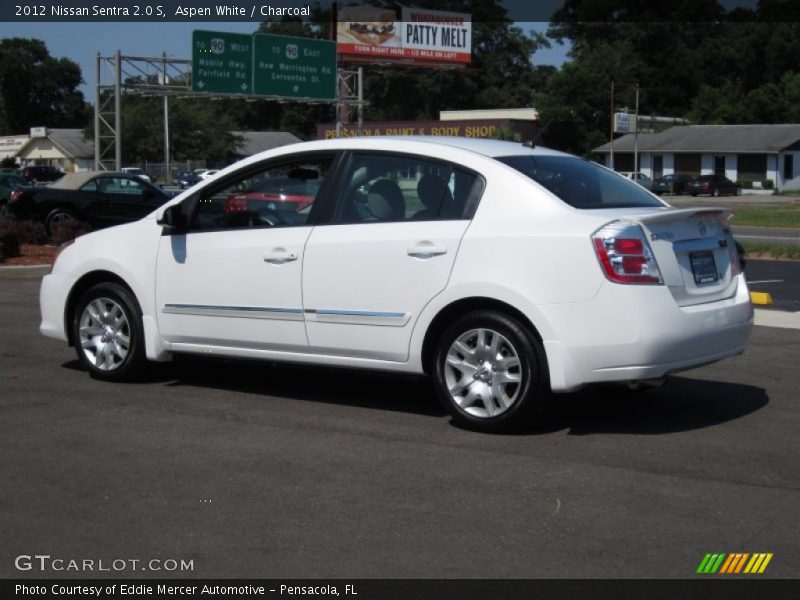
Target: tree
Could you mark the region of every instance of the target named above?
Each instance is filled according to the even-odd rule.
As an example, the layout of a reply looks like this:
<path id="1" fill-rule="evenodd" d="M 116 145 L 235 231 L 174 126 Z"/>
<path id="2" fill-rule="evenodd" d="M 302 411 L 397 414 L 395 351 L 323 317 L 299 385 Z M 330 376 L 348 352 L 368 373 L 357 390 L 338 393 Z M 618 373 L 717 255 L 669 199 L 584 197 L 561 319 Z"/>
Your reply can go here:
<path id="1" fill-rule="evenodd" d="M 50 55 L 43 41 L 34 39 L 12 38 L 0 40 L 0 130 L 14 134 L 24 133 L 34 126 L 63 127 L 82 127 L 88 119 L 89 109 L 78 87 L 83 83 L 80 68 L 75 62 L 65 58 L 56 59 Z"/>
<path id="2" fill-rule="evenodd" d="M 761 0 L 755 10 L 737 8 L 727 12 L 718 0 L 651 0 L 645 4 L 634 0 L 566 0 L 548 29 L 548 35 L 558 42 L 571 42 L 570 59 L 548 82 L 544 92 L 537 96 L 536 104 L 547 131 L 545 138 L 549 145 L 583 154 L 608 139 L 610 124 L 610 81 L 615 81 L 616 105 L 633 108 L 633 89 L 640 84 L 640 113 L 687 118 L 697 123 L 797 122 L 798 73 L 800 69 L 800 8 L 785 0 Z"/>
<path id="3" fill-rule="evenodd" d="M 536 95 L 535 104 L 539 111 L 543 137 L 548 146 L 579 154 L 586 154 L 590 149 L 607 141 L 610 129 L 610 90 L 612 80 L 615 85 L 615 98 L 617 106 L 633 106 L 636 74 L 642 66 L 632 53 L 630 46 L 624 43 L 605 43 L 597 46 L 586 58 L 565 63 L 560 71 L 550 77 L 544 91 Z"/>

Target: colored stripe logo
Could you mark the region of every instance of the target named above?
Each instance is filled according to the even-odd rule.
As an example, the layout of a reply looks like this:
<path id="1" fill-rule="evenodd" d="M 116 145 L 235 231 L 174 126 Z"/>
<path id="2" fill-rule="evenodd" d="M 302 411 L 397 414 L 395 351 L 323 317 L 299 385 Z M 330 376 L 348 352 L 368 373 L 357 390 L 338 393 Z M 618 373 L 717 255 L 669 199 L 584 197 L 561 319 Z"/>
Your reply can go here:
<path id="1" fill-rule="evenodd" d="M 707 553 L 704 557 L 697 569 L 696 573 L 701 574 L 759 574 L 764 573 L 773 556 L 773 553 Z"/>

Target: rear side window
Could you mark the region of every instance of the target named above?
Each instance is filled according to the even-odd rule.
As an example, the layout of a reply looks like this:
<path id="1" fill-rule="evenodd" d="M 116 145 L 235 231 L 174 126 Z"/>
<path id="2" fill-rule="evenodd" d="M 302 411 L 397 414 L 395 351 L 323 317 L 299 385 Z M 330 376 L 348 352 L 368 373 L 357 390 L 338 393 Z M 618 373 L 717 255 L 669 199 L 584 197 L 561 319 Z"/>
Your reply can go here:
<path id="1" fill-rule="evenodd" d="M 547 189 L 566 203 L 578 209 L 592 209 L 638 207 L 663 207 L 662 203 L 650 194 L 641 186 L 598 165 L 577 157 L 520 155 L 516 156 L 497 157 L 496 160 L 508 165 L 532 179 Z"/>
<path id="2" fill-rule="evenodd" d="M 421 157 L 385 154 L 355 154 L 352 159 L 345 175 L 342 193 L 337 203 L 333 221 L 338 224 L 351 223 L 446 220 L 465 218 L 473 196 L 480 192 L 478 176 L 451 165 Z"/>

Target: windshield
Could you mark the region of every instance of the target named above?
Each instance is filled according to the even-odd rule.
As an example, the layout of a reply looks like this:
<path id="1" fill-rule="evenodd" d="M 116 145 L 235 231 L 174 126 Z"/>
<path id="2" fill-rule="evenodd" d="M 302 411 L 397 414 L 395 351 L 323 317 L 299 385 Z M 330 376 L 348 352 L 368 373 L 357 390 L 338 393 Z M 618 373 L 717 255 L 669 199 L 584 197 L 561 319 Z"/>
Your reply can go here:
<path id="1" fill-rule="evenodd" d="M 540 184 L 569 205 L 581 209 L 591 209 L 637 207 L 660 207 L 665 206 L 641 186 L 596 164 L 576 157 L 519 155 L 519 156 L 496 157 L 497 160 L 514 168 Z"/>

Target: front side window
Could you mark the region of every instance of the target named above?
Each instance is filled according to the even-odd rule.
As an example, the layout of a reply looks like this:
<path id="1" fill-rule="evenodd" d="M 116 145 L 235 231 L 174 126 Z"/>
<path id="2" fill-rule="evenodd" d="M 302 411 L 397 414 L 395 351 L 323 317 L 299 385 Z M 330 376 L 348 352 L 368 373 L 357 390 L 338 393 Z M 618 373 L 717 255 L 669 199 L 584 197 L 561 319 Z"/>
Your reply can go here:
<path id="1" fill-rule="evenodd" d="M 337 203 L 333 221 L 339 223 L 393 222 L 404 221 L 444 220 L 464 218 L 465 209 L 478 181 L 476 175 L 448 164 L 417 157 L 382 154 L 356 154 L 351 160 L 345 176 L 341 195 Z"/>
<path id="2" fill-rule="evenodd" d="M 218 188 L 202 193 L 198 200 L 190 225 L 191 230 L 216 230 L 236 228 L 252 228 L 298 226 L 305 225 L 332 162 L 332 158 L 316 158 L 304 160 L 285 161 L 248 172 L 245 176 L 226 183 L 222 189 Z"/>
<path id="3" fill-rule="evenodd" d="M 580 158 L 567 156 L 549 156 L 520 155 L 514 156 L 497 157 L 496 160 L 508 165 L 537 182 L 570 206 L 581 209 L 594 209 L 636 207 L 660 207 L 665 206 L 641 186 L 596 164 Z"/>

